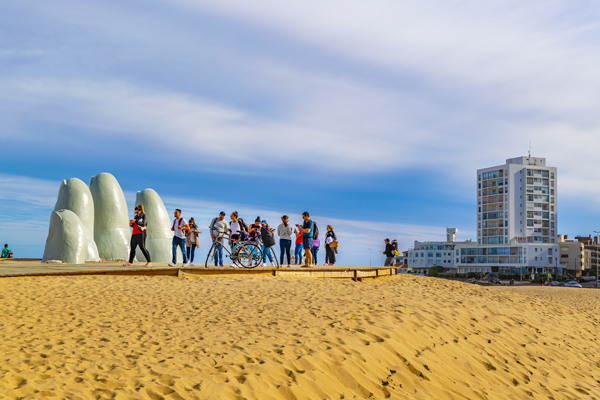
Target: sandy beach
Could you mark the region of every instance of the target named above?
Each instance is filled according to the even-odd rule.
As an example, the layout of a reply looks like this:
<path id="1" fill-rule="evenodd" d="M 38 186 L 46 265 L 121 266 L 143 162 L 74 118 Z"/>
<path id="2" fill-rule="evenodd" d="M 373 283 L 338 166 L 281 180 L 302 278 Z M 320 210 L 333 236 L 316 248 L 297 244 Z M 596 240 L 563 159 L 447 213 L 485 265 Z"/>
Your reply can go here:
<path id="1" fill-rule="evenodd" d="M 600 306 L 600 290 L 547 287 L 490 288 L 426 277 L 398 276 L 360 282 L 329 279 L 184 275 L 180 278 L 112 276 L 9 278 L 0 280 L 0 398 L 141 399 L 484 399 L 530 398 L 559 399 L 600 398 L 600 344 L 596 336 L 600 328 L 600 319 L 594 311 Z"/>

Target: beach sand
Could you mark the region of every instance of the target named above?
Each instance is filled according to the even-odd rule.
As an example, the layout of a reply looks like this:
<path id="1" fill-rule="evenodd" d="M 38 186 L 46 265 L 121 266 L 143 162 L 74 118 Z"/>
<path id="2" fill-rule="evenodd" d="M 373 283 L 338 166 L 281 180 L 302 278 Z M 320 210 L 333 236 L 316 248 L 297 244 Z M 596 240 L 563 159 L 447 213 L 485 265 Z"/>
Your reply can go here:
<path id="1" fill-rule="evenodd" d="M 179 278 L 111 276 L 8 278 L 0 280 L 0 398 L 115 399 L 459 399 L 561 399 L 600 398 L 600 319 L 595 311 L 600 305 L 600 290 L 551 287 L 492 288 L 425 277 L 400 276 L 364 281 L 256 276 L 207 276 L 185 275 Z"/>

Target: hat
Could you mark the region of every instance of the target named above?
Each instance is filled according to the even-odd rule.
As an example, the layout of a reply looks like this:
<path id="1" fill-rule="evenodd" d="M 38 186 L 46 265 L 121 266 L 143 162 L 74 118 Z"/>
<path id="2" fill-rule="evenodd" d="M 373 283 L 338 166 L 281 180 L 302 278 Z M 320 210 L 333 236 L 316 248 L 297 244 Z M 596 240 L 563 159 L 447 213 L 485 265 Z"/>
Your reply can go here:
<path id="1" fill-rule="evenodd" d="M 220 215 L 226 215 L 226 214 L 223 210 L 222 212 L 221 210 Z"/>
<path id="2" fill-rule="evenodd" d="M 267 221 L 266 220 L 262 220 L 261 223 L 262 224 L 267 224 Z"/>
<path id="3" fill-rule="evenodd" d="M 389 238 L 387 238 L 383 241 L 390 241 Z"/>

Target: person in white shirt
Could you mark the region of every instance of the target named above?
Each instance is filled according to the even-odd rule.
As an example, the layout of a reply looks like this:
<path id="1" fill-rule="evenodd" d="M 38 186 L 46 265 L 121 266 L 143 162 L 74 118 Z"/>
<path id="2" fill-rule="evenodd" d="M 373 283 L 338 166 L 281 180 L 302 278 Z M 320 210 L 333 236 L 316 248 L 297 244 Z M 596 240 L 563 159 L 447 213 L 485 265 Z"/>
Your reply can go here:
<path id="1" fill-rule="evenodd" d="M 229 225 L 225 218 L 225 212 L 221 211 L 218 217 L 214 219 L 209 227 L 211 235 L 213 242 L 218 241 L 217 250 L 215 253 L 215 266 L 223 266 L 223 249 L 222 245 L 223 237 L 229 230 Z"/>
<path id="2" fill-rule="evenodd" d="M 280 265 L 283 265 L 284 259 L 284 252 L 287 256 L 289 269 L 291 262 L 291 247 L 293 231 L 293 227 L 288 223 L 290 218 L 286 215 L 281 217 L 283 223 L 279 225 L 277 229 L 277 233 L 280 238 Z"/>
<path id="3" fill-rule="evenodd" d="M 177 250 L 178 246 L 181 249 L 183 261 L 183 267 L 190 266 L 187 262 L 186 252 L 185 245 L 185 233 L 189 230 L 189 226 L 186 220 L 181 217 L 181 209 L 176 209 L 174 213 L 175 218 L 172 225 L 172 229 L 171 229 L 174 233 L 172 244 L 172 263 L 169 264 L 169 266 L 176 266 L 177 260 Z"/>

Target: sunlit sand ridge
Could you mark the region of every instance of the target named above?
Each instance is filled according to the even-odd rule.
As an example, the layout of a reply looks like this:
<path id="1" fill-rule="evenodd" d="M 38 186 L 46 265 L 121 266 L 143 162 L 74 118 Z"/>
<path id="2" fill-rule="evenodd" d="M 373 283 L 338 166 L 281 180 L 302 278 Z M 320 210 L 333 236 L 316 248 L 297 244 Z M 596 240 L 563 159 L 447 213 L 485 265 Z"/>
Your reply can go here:
<path id="1" fill-rule="evenodd" d="M 185 277 L 70 277 L 14 278 L 0 280 L 0 398 L 35 398 L 46 397 L 81 399 L 99 398 L 190 399 L 402 399 L 406 398 L 469 399 L 545 398 L 550 399 L 576 399 L 588 396 L 600 397 L 600 345 L 596 337 L 599 331 L 600 319 L 591 311 L 599 307 L 600 290 L 560 288 L 487 288 L 435 279 L 400 276 L 359 283 L 346 280 L 299 279 L 266 277 Z"/>

